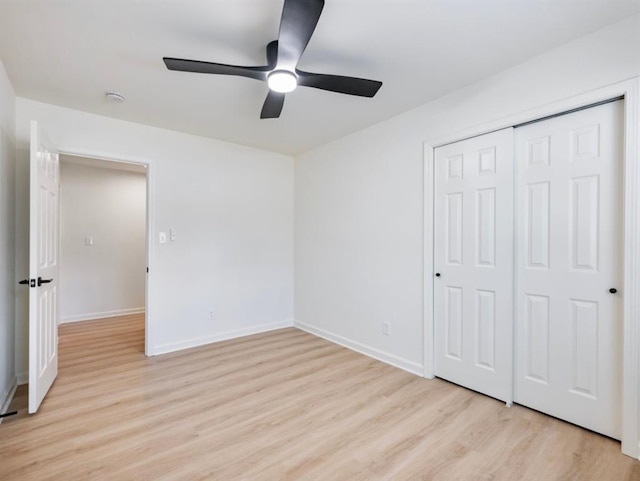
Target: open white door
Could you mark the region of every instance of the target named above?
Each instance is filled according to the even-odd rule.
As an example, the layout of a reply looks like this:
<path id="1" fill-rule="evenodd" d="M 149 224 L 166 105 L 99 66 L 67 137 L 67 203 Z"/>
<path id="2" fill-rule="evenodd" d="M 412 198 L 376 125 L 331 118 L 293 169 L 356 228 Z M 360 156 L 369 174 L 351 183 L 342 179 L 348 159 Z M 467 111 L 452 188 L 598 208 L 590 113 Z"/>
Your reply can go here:
<path id="1" fill-rule="evenodd" d="M 57 292 L 59 264 L 58 220 L 59 198 L 59 158 L 57 151 L 43 134 L 34 120 L 31 125 L 30 166 L 30 189 L 29 302 L 29 413 L 35 413 L 51 386 L 57 374 L 58 366 L 57 348 L 58 342 L 57 330 L 59 313 Z"/>

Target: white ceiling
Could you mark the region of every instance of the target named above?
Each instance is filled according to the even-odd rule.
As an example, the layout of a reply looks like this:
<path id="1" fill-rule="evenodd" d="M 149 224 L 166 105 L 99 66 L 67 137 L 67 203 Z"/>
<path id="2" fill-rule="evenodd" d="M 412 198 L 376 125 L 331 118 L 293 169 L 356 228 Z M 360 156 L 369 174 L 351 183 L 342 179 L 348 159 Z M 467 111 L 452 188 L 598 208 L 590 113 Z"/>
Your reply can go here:
<path id="1" fill-rule="evenodd" d="M 385 82 L 374 99 L 360 98 L 301 87 L 287 96 L 281 118 L 261 121 L 259 115 L 267 90 L 266 84 L 251 79 L 167 71 L 161 57 L 166 56 L 243 65 L 264 65 L 266 44 L 277 36 L 283 0 L 0 0 L 0 55 L 18 96 L 112 117 L 163 127 L 289 154 L 299 153 L 386 119 L 517 64 L 529 58 L 640 11 L 640 0 L 327 0 L 316 31 L 299 65 L 303 70 L 368 78 Z M 127 99 L 123 105 L 108 104 L 103 97 L 108 89 L 122 93 Z"/>

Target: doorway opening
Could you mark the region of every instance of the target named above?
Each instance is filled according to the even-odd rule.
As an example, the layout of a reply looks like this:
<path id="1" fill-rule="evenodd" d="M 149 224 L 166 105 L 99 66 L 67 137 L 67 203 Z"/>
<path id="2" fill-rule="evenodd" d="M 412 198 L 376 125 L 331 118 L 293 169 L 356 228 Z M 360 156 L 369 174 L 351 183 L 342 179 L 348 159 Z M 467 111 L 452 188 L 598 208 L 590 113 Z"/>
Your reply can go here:
<path id="1" fill-rule="evenodd" d="M 127 331 L 136 339 L 122 340 L 135 343 L 135 348 L 144 354 L 146 350 L 146 323 L 148 255 L 148 165 L 60 153 L 60 197 L 59 240 L 60 244 L 59 329 L 63 335 L 65 324 L 81 322 L 102 323 L 107 334 L 109 325 L 128 323 L 135 327 Z"/>
<path id="2" fill-rule="evenodd" d="M 150 354 L 149 289 L 148 270 L 151 254 L 152 171 L 150 162 L 109 159 L 88 154 L 59 152 L 34 120 L 31 124 L 31 142 L 26 179 L 29 185 L 27 238 L 29 278 L 19 284 L 27 284 L 28 296 L 27 352 L 29 372 L 19 375 L 19 385 L 11 404 L 12 408 L 21 411 L 15 418 L 20 418 L 30 413 L 35 413 L 55 380 L 58 370 L 58 332 L 68 330 L 71 334 L 72 342 L 81 344 L 88 357 L 93 352 L 108 352 L 109 356 L 124 346 L 137 357 Z M 102 342 L 102 328 L 106 325 L 127 332 L 126 336 L 115 334 L 111 336 L 110 343 Z M 88 327 L 91 335 L 80 340 L 76 334 Z M 112 220 L 118 215 L 129 222 L 118 225 Z M 93 258 L 81 249 L 97 248 Z M 105 357 L 97 366 L 111 363 L 112 357 Z M 128 182 L 116 181 L 126 176 L 138 178 Z M 84 359 L 79 362 L 83 371 L 89 367 Z M 68 266 L 61 265 L 61 257 L 70 262 Z M 83 232 L 78 243 L 78 232 Z"/>

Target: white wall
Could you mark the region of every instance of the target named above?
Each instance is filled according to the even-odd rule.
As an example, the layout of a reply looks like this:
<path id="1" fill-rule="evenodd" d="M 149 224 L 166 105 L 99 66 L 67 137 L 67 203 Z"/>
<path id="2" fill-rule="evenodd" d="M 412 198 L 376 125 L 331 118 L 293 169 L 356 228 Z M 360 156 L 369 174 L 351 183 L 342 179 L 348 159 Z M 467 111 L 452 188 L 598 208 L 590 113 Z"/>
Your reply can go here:
<path id="1" fill-rule="evenodd" d="M 640 74 L 640 16 L 635 16 L 532 59 L 514 68 L 399 116 L 297 157 L 295 172 L 295 319 L 300 326 L 362 350 L 420 374 L 423 363 L 423 198 L 432 192 L 423 192 L 423 142 L 530 109 L 636 76 Z M 391 336 L 383 336 L 381 326 L 383 321 L 391 322 Z"/>
<path id="2" fill-rule="evenodd" d="M 14 298 L 17 287 L 15 278 L 14 245 L 14 236 L 13 227 L 14 223 L 15 161 L 15 119 L 16 97 L 3 65 L 0 60 L 0 409 L 2 409 L 8 395 L 15 384 L 14 344 L 15 338 L 14 309 Z"/>
<path id="3" fill-rule="evenodd" d="M 37 119 L 61 151 L 132 161 L 150 160 L 150 201 L 153 242 L 150 265 L 150 290 L 147 307 L 151 325 L 148 333 L 152 353 L 164 352 L 229 337 L 291 324 L 293 304 L 293 159 L 287 156 L 185 134 L 117 120 L 19 98 L 17 102 L 18 189 L 25 186 L 29 122 Z M 19 320 L 19 335 L 22 348 L 19 369 L 25 369 L 25 322 L 23 314 Z M 161 245 L 157 244 L 157 233 L 175 228 L 178 240 Z M 24 241 L 28 232 L 23 215 L 18 215 L 18 242 Z M 25 198 L 19 195 L 16 208 L 23 209 Z M 25 264 L 24 253 L 18 253 L 18 263 Z M 209 317 L 213 308 L 215 319 Z"/>
<path id="4" fill-rule="evenodd" d="M 62 155 L 60 183 L 60 318 L 62 322 L 92 319 L 143 311 L 145 304 L 146 250 L 146 173 L 141 173 L 84 165 L 65 161 Z M 85 240 L 89 236 L 93 241 L 93 245 L 86 245 Z"/>

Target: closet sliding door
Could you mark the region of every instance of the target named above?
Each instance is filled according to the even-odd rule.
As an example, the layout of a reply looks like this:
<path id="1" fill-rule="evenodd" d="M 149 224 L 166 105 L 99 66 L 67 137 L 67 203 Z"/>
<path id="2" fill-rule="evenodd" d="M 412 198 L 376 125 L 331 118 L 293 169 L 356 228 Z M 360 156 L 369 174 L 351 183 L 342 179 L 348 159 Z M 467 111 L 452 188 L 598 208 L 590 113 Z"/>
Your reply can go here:
<path id="1" fill-rule="evenodd" d="M 622 229 L 623 101 L 615 101 L 511 129 L 505 129 L 435 149 L 434 237 L 434 355 L 436 376 L 502 400 L 513 401 L 617 439 L 621 438 L 622 360 Z"/>
<path id="2" fill-rule="evenodd" d="M 515 401 L 519 403 L 618 439 L 621 434 L 622 322 L 621 310 L 622 262 L 622 159 L 623 103 L 618 101 L 516 128 L 517 170 L 517 329 L 516 357 L 517 367 Z"/>
<path id="3" fill-rule="evenodd" d="M 437 376 L 504 401 L 510 401 L 512 396 L 513 295 L 513 129 L 510 128 L 437 148 L 435 152 L 434 246 L 434 308 L 435 372 Z"/>

